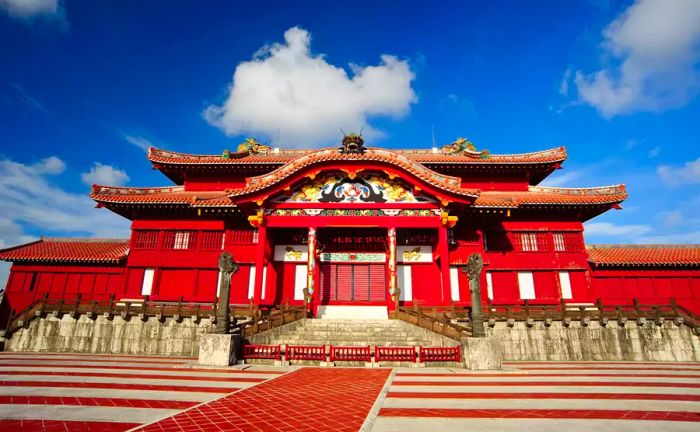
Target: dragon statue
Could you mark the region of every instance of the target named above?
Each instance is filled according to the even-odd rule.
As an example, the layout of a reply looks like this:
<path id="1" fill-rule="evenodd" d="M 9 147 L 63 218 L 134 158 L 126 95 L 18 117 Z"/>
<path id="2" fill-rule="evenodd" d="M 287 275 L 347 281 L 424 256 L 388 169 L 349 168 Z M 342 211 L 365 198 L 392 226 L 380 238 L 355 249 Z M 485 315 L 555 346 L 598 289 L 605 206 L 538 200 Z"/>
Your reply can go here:
<path id="1" fill-rule="evenodd" d="M 460 137 L 451 143 L 442 146 L 441 152 L 446 155 L 462 155 L 484 159 L 488 158 L 490 154 L 488 150 L 484 150 L 478 151 L 473 143 L 462 137 Z"/>
<path id="2" fill-rule="evenodd" d="M 236 152 L 232 152 L 228 150 L 224 150 L 222 154 L 222 158 L 227 159 L 235 159 L 257 154 L 267 154 L 271 152 L 272 148 L 259 142 L 254 138 L 247 138 L 244 142 L 239 145 Z"/>

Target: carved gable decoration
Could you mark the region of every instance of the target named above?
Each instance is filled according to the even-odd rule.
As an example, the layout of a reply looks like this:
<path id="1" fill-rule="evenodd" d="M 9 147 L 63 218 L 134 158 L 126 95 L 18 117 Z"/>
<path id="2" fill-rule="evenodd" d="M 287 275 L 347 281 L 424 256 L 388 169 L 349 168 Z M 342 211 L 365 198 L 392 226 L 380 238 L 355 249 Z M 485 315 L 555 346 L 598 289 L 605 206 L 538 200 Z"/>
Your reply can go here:
<path id="1" fill-rule="evenodd" d="M 337 174 L 328 174 L 319 176 L 312 180 L 309 179 L 293 190 L 291 196 L 281 197 L 277 202 L 307 203 L 311 202 L 330 203 L 407 203 L 434 202 L 428 198 L 415 196 L 409 187 L 397 179 L 390 179 L 380 174 L 370 174 L 358 175 L 351 179 L 347 175 Z"/>

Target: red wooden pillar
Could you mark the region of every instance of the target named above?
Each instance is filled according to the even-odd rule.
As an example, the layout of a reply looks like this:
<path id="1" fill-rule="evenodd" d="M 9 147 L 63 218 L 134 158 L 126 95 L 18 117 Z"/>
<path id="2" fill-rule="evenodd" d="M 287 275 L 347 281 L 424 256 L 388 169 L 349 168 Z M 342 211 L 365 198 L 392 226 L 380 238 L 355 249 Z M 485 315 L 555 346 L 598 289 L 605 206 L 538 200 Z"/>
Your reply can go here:
<path id="1" fill-rule="evenodd" d="M 388 256 L 389 284 L 389 295 L 392 300 L 389 305 L 389 310 L 394 310 L 398 304 L 398 300 L 396 297 L 401 294 L 397 292 L 397 270 L 396 241 L 396 227 L 390 227 L 387 234 L 389 251 Z"/>
<path id="2" fill-rule="evenodd" d="M 316 316 L 320 295 L 320 288 L 317 283 L 316 254 L 316 227 L 309 227 L 308 234 L 308 247 L 307 270 L 307 287 L 312 298 L 313 299 L 312 310 L 313 315 Z"/>
<path id="3" fill-rule="evenodd" d="M 262 295 L 262 288 L 265 264 L 266 246 L 267 241 L 266 234 L 266 227 L 262 226 L 258 226 L 258 243 L 256 248 L 255 261 L 255 266 L 254 297 L 254 305 L 261 305 Z"/>
<path id="4" fill-rule="evenodd" d="M 440 300 L 442 304 L 449 304 L 451 297 L 451 284 L 449 260 L 448 228 L 443 225 L 438 228 L 438 249 L 440 257 L 440 267 L 442 283 L 442 289 L 440 294 L 436 296 L 436 300 Z"/>

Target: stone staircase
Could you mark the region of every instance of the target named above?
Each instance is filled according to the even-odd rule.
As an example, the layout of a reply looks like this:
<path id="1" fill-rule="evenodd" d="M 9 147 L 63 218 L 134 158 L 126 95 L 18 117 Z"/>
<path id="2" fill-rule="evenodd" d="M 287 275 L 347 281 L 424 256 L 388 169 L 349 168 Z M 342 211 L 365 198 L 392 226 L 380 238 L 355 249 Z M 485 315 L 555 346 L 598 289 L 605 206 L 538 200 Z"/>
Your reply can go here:
<path id="1" fill-rule="evenodd" d="M 273 344 L 294 345 L 325 345 L 360 346 L 431 346 L 432 344 L 423 330 L 396 320 L 325 320 L 309 319 L 304 323 L 288 333 L 284 333 L 275 338 Z"/>
<path id="2" fill-rule="evenodd" d="M 281 345 L 284 352 L 287 345 L 320 346 L 326 346 L 326 352 L 330 345 L 337 346 L 370 346 L 373 353 L 376 346 L 402 347 L 447 347 L 459 345 L 458 341 L 445 337 L 400 320 L 378 320 L 336 319 L 332 320 L 316 319 L 307 319 L 283 326 L 270 331 L 252 336 L 248 342 L 252 344 L 269 345 Z"/>

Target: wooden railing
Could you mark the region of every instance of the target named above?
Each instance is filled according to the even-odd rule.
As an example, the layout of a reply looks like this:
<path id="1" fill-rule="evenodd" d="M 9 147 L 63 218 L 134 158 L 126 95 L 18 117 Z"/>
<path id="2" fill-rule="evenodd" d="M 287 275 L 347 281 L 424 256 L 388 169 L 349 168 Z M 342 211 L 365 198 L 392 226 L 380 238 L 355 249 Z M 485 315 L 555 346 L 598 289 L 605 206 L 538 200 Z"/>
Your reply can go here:
<path id="1" fill-rule="evenodd" d="M 282 305 L 277 309 L 270 311 L 268 314 L 259 316 L 250 321 L 240 325 L 241 334 L 245 339 L 256 334 L 263 332 L 306 318 L 307 316 L 306 308 L 303 306 L 294 306 Z"/>
<path id="2" fill-rule="evenodd" d="M 634 298 L 632 304 L 622 305 L 608 305 L 599 300 L 594 303 L 568 303 L 563 299 L 558 303 L 538 304 L 525 299 L 521 304 L 495 305 L 489 299 L 483 309 L 483 321 L 492 327 L 499 321 L 506 322 L 510 327 L 516 322 L 524 322 L 530 326 L 537 322 L 543 322 L 546 326 L 555 321 L 562 321 L 566 326 L 572 321 L 578 321 L 585 325 L 593 321 L 598 321 L 604 325 L 612 319 L 621 323 L 631 319 L 641 323 L 652 321 L 659 323 L 665 320 L 671 320 L 679 325 L 686 325 L 700 335 L 700 316 L 679 305 L 672 297 L 667 304 L 642 304 Z M 397 315 L 399 319 L 457 340 L 461 337 L 471 335 L 470 317 L 470 308 L 454 306 L 424 307 L 414 304 L 413 308 L 399 307 Z M 455 325 L 460 331 L 455 330 Z"/>
<path id="3" fill-rule="evenodd" d="M 10 316 L 5 326 L 5 335 L 9 336 L 17 330 L 25 326 L 34 319 L 48 315 L 61 316 L 65 314 L 69 314 L 74 317 L 85 315 L 93 319 L 100 315 L 110 318 L 117 316 L 127 319 L 135 317 L 145 320 L 153 316 L 159 319 L 170 318 L 181 319 L 187 317 L 191 318 L 197 322 L 203 318 L 208 318 L 215 324 L 217 303 L 184 303 L 182 297 L 176 302 L 151 302 L 147 296 L 142 299 L 126 299 L 116 300 L 114 294 L 106 301 L 98 301 L 82 302 L 79 294 L 76 298 L 66 299 L 51 299 L 46 295 L 42 298 L 35 301 L 23 310 Z M 251 302 L 247 305 L 230 305 L 231 316 L 237 318 L 249 318 L 253 321 L 262 321 L 276 311 L 257 307 Z"/>
<path id="4" fill-rule="evenodd" d="M 494 305 L 489 301 L 483 311 L 485 323 L 492 326 L 498 321 L 504 321 L 511 325 L 518 321 L 524 321 L 528 325 L 532 325 L 539 320 L 547 325 L 554 321 L 562 321 L 566 326 L 572 321 L 578 321 L 585 326 L 592 321 L 597 321 L 604 325 L 611 320 L 617 320 L 620 324 L 629 320 L 635 320 L 639 323 L 650 321 L 660 323 L 666 320 L 673 320 L 677 325 L 684 324 L 696 330 L 700 329 L 700 316 L 677 304 L 674 299 L 670 299 L 668 304 L 663 305 L 653 304 L 641 304 L 637 299 L 633 299 L 633 303 L 626 305 L 605 305 L 600 299 L 593 303 L 584 304 L 578 303 L 568 303 L 562 299 L 559 304 L 532 304 L 526 299 L 522 305 Z"/>
<path id="5" fill-rule="evenodd" d="M 455 340 L 459 341 L 461 337 L 466 337 L 471 336 L 471 329 L 468 324 L 464 325 L 453 324 L 447 315 L 439 316 L 434 316 L 426 314 L 421 311 L 404 307 L 399 307 L 396 317 L 401 320 Z"/>

